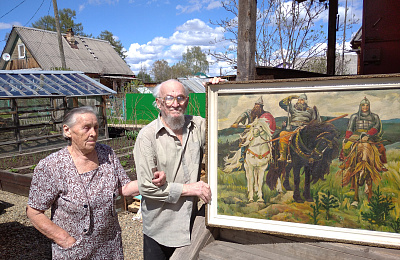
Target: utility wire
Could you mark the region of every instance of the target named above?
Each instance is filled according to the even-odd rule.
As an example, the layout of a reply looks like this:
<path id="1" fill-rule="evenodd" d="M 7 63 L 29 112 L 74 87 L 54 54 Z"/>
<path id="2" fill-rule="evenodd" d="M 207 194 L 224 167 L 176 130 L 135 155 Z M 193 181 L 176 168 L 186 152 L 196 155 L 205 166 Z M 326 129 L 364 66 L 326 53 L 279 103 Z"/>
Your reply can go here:
<path id="1" fill-rule="evenodd" d="M 0 20 L 2 18 L 11 12 L 18 7 L 27 0 L 23 0 L 23 1 L 9 11 L 0 17 Z"/>
<path id="2" fill-rule="evenodd" d="M 42 6 L 45 0 L 43 0 L 41 4 L 31 18 L 26 22 L 24 26 L 26 26 L 35 16 L 38 12 Z"/>

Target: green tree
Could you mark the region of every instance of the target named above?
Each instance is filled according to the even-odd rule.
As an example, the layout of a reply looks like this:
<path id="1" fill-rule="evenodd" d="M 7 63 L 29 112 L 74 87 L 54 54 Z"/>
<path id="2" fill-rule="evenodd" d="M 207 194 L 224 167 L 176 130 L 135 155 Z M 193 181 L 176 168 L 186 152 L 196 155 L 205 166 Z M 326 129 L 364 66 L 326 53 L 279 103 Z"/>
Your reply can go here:
<path id="1" fill-rule="evenodd" d="M 106 40 L 107 41 L 113 46 L 115 50 L 124 61 L 126 57 L 127 57 L 126 52 L 120 40 L 116 40 L 115 37 L 112 32 L 111 32 L 107 30 L 103 30 L 97 38 L 98 39 Z"/>
<path id="2" fill-rule="evenodd" d="M 154 77 L 154 81 L 157 82 L 161 82 L 172 78 L 171 75 L 171 68 L 166 60 L 162 59 L 163 60 L 158 60 L 154 62 L 152 66 L 151 73 Z"/>
<path id="3" fill-rule="evenodd" d="M 323 209 L 324 208 L 326 212 L 326 220 L 329 220 L 330 218 L 330 209 L 339 207 L 339 202 L 337 198 L 332 195 L 331 194 L 329 189 L 327 192 L 326 190 L 324 195 L 324 193 L 321 193 L 321 198 L 320 202 Z"/>
<path id="4" fill-rule="evenodd" d="M 377 190 L 373 190 L 373 195 L 368 203 L 369 211 L 367 212 L 361 212 L 362 219 L 369 222 L 371 224 L 379 226 L 386 225 L 390 222 L 390 211 L 396 207 L 393 205 L 392 196 L 385 196 L 380 190 L 378 185 Z"/>
<path id="5" fill-rule="evenodd" d="M 171 77 L 173 78 L 186 77 L 192 75 L 193 75 L 193 73 L 190 69 L 190 68 L 185 65 L 182 61 L 177 62 L 179 63 L 174 64 L 171 68 Z"/>
<path id="6" fill-rule="evenodd" d="M 83 27 L 81 23 L 75 23 L 76 16 L 76 12 L 75 11 L 68 8 L 63 8 L 65 9 L 59 10 L 60 25 L 61 33 L 66 33 L 69 28 L 72 28 L 73 32 L 77 35 L 88 36 L 83 31 Z M 53 16 L 47 15 L 40 18 L 35 22 L 33 22 L 31 26 L 35 28 L 52 31 L 56 31 L 56 24 L 55 19 Z"/>
<path id="7" fill-rule="evenodd" d="M 198 46 L 193 46 L 195 47 L 187 48 L 187 50 L 182 55 L 182 65 L 186 67 L 193 75 L 197 73 L 208 73 L 209 69 L 209 63 L 207 60 L 207 56 L 206 54 L 202 52 L 201 48 Z"/>
<path id="8" fill-rule="evenodd" d="M 257 66 L 276 66 L 284 63 L 286 68 L 297 69 L 306 69 L 307 66 L 315 68 L 316 66 L 310 65 L 309 60 L 325 54 L 326 49 L 322 47 L 327 41 L 326 33 L 322 27 L 316 23 L 321 17 L 326 9 L 325 3 L 314 1 L 303 1 L 300 3 L 297 1 L 275 0 L 263 0 L 257 2 L 257 10 L 256 46 L 255 61 Z M 231 45 L 226 49 L 225 53 L 215 52 L 210 52 L 217 60 L 227 62 L 232 65 L 236 65 L 236 58 L 238 34 L 238 6 L 239 0 L 231 0 L 227 1 L 221 1 L 222 7 L 229 13 L 229 17 L 211 23 L 224 29 L 229 38 L 220 39 L 222 41 L 230 41 Z M 357 21 L 351 16 L 346 23 L 339 25 L 339 30 L 347 29 L 352 27 Z"/>
<path id="9" fill-rule="evenodd" d="M 142 65 L 140 69 L 140 70 L 136 76 L 139 79 L 143 82 L 145 83 L 149 83 L 152 82 L 152 78 L 151 78 L 150 74 L 147 73 L 147 67 L 144 65 Z"/>

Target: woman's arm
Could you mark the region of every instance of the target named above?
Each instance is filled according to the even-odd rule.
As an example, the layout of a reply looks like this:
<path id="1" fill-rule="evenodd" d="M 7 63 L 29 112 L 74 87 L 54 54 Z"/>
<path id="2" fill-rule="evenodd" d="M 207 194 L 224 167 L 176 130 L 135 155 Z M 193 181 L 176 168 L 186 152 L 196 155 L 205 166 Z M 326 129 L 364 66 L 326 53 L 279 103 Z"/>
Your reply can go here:
<path id="1" fill-rule="evenodd" d="M 71 236 L 63 229 L 57 225 L 52 222 L 44 213 L 44 211 L 35 209 L 29 206 L 27 206 L 26 212 L 28 217 L 34 226 L 37 230 L 63 248 L 67 248 L 72 246 L 77 240 Z"/>
<path id="2" fill-rule="evenodd" d="M 120 193 L 124 196 L 135 196 L 139 195 L 139 192 L 137 180 L 136 180 L 128 183 L 122 187 Z M 159 172 L 158 171 L 154 173 L 154 176 L 152 180 L 152 183 L 158 187 L 160 187 L 164 185 L 166 181 L 166 175 L 163 171 Z"/>

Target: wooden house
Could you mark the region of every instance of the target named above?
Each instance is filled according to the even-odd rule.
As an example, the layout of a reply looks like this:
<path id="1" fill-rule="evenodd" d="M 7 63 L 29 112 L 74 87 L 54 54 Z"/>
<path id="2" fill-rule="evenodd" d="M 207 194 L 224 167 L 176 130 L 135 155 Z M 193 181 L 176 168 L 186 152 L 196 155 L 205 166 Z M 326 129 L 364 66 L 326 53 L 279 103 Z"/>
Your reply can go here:
<path id="1" fill-rule="evenodd" d="M 62 38 L 65 59 L 67 69 L 73 71 L 80 71 L 104 85 L 116 91 L 120 90 L 126 82 L 129 82 L 136 77 L 125 61 L 120 57 L 111 44 L 107 41 L 75 35 L 70 29 Z M 33 69 L 49 71 L 54 70 L 58 70 L 62 67 L 61 62 L 57 33 L 52 31 L 48 31 L 34 28 L 14 26 L 9 36 L 0 60 L 0 70 L 12 70 Z"/>

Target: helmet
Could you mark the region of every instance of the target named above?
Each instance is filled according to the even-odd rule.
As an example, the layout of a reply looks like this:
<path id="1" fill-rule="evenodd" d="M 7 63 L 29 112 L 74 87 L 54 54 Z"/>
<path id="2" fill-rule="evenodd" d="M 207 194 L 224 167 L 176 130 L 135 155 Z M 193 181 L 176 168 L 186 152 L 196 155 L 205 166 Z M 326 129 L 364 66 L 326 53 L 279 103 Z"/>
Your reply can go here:
<path id="1" fill-rule="evenodd" d="M 254 103 L 257 104 L 264 106 L 263 105 L 263 100 L 261 95 L 260 98 Z"/>
<path id="2" fill-rule="evenodd" d="M 306 101 L 307 99 L 307 98 L 306 94 L 302 93 L 304 94 L 300 94 L 298 98 L 298 99 L 302 99 Z"/>
<path id="3" fill-rule="evenodd" d="M 360 103 L 360 105 L 366 104 L 370 105 L 370 101 L 365 97 L 364 98 Z"/>

